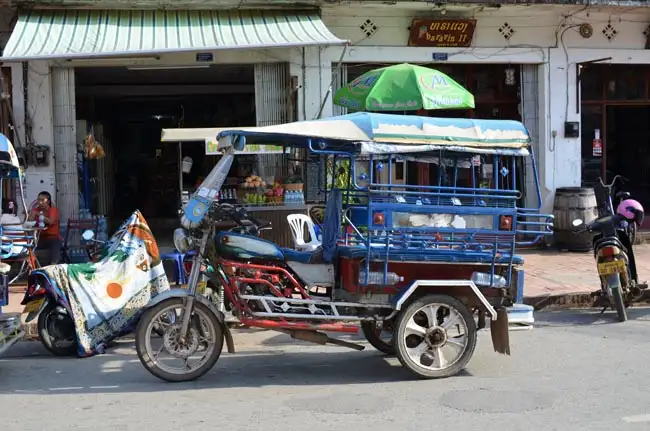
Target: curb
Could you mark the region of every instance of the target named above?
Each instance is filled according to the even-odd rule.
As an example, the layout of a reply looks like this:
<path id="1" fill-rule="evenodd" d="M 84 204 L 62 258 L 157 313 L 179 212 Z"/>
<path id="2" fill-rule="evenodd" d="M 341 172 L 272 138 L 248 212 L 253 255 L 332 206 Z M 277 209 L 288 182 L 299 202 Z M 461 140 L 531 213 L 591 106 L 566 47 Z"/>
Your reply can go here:
<path id="1" fill-rule="evenodd" d="M 534 307 L 535 312 L 545 309 L 552 309 L 585 308 L 589 308 L 593 307 L 594 299 L 590 291 L 589 293 L 573 293 L 550 295 L 524 297 L 523 302 L 527 305 Z"/>

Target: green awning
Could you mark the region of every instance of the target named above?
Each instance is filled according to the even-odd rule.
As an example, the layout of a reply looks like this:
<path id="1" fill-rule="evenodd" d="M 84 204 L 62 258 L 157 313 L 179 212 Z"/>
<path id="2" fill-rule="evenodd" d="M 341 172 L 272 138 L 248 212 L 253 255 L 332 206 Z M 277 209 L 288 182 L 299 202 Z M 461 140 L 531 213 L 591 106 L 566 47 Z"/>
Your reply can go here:
<path id="1" fill-rule="evenodd" d="M 330 32 L 315 12 L 278 11 L 216 11 L 212 10 L 178 11 L 110 10 L 36 10 L 20 16 L 5 48 L 1 60 L 6 61 L 22 61 L 40 59 L 76 59 L 125 56 L 152 55 L 167 53 L 209 51 L 228 49 L 255 49 L 275 47 L 296 47 L 314 45 L 342 45 L 348 42 L 336 37 Z"/>

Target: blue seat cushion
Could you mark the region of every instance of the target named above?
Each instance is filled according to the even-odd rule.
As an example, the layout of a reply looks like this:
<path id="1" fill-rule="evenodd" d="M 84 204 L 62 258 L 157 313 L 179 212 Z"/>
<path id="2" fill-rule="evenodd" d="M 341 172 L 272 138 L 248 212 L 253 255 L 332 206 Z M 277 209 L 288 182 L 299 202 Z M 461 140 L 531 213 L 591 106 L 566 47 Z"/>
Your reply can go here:
<path id="1" fill-rule="evenodd" d="M 282 251 L 284 255 L 286 261 L 291 261 L 303 263 L 307 264 L 311 262 L 312 258 L 317 255 L 322 253 L 322 249 L 318 249 L 313 251 L 300 251 L 293 249 L 287 248 L 283 248 Z"/>

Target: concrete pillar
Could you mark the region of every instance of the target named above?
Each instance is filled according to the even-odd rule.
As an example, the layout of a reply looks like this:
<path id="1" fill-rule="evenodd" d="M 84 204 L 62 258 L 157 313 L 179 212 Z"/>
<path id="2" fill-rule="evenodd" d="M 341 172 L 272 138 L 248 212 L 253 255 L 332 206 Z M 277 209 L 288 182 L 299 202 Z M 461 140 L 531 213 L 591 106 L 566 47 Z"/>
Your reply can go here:
<path id="1" fill-rule="evenodd" d="M 543 166 L 543 176 L 546 195 L 544 201 L 544 207 L 545 211 L 552 209 L 555 189 L 561 187 L 579 187 L 581 183 L 581 138 L 565 138 L 564 133 L 565 121 L 580 121 L 580 114 L 576 112 L 576 86 L 576 63 L 567 61 L 566 56 L 562 49 L 549 49 L 549 78 L 547 82 L 549 135 L 544 151 Z"/>
<path id="2" fill-rule="evenodd" d="M 54 147 L 52 104 L 52 87 L 51 70 L 47 61 L 30 61 L 27 76 L 28 80 L 27 87 L 27 117 L 25 122 L 31 124 L 31 137 L 25 136 L 25 142 L 30 141 L 37 145 L 50 146 L 48 165 L 39 167 L 29 166 L 26 171 L 25 199 L 28 205 L 36 199 L 39 192 L 48 190 L 55 199 L 56 195 L 55 184 Z M 23 101 L 14 99 L 14 107 L 20 106 L 16 112 L 23 111 Z M 23 77 L 21 71 L 19 76 Z"/>
<path id="3" fill-rule="evenodd" d="M 299 77 L 298 102 L 298 120 L 310 120 L 332 116 L 332 97 L 328 90 L 331 84 L 332 77 L 331 68 L 331 63 L 328 58 L 324 53 L 326 48 L 315 46 L 302 48 L 300 55 L 296 56 L 298 62 L 293 61 L 291 68 L 291 75 Z"/>

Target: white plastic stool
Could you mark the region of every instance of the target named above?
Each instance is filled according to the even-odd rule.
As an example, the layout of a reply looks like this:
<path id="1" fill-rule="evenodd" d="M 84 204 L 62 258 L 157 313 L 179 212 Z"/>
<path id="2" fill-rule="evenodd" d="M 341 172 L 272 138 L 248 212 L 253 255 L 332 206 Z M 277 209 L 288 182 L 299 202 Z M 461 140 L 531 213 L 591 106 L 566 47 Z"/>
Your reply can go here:
<path id="1" fill-rule="evenodd" d="M 287 214 L 287 220 L 290 226 L 292 235 L 294 241 L 295 249 L 299 251 L 315 251 L 321 244 L 316 235 L 314 224 L 311 218 L 304 214 Z M 305 242 L 305 224 L 311 241 Z"/>

